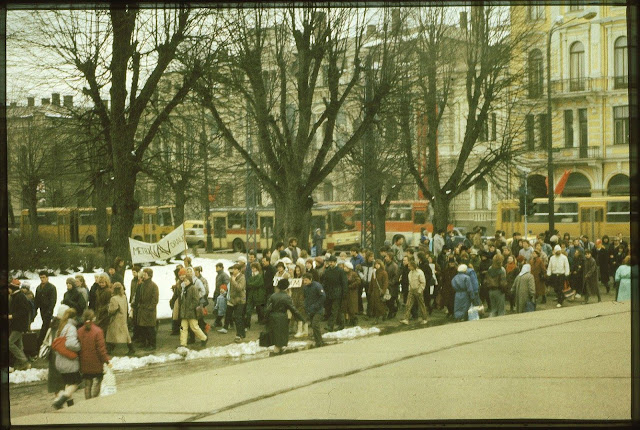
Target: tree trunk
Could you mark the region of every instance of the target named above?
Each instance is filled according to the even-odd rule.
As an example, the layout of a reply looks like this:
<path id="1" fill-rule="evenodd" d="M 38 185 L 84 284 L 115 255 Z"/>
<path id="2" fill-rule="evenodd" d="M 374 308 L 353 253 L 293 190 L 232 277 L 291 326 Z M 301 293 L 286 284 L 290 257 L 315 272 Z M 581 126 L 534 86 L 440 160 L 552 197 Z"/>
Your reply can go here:
<path id="1" fill-rule="evenodd" d="M 434 218 L 433 223 L 435 232 L 443 230 L 446 231 L 449 223 L 449 219 L 450 211 L 449 207 L 450 203 L 450 199 L 442 196 L 437 196 L 432 202 L 434 210 Z"/>
<path id="2" fill-rule="evenodd" d="M 309 243 L 310 239 L 311 211 L 313 200 L 308 197 L 303 195 L 297 189 L 290 192 L 286 192 L 283 196 L 274 196 L 275 220 L 273 243 L 282 241 L 287 248 L 289 238 L 294 237 L 298 239 L 298 247 L 310 251 Z"/>
<path id="3" fill-rule="evenodd" d="M 107 261 L 112 261 L 118 256 L 130 262 L 131 260 L 129 244 L 128 240 L 131 234 L 134 223 L 134 212 L 140 206 L 134 197 L 134 193 L 137 173 L 131 167 L 127 167 L 127 163 L 122 163 L 114 167 L 114 198 L 111 233 L 110 237 L 112 242 Z"/>
<path id="4" fill-rule="evenodd" d="M 31 228 L 31 236 L 34 241 L 37 239 L 38 235 L 37 203 L 37 192 L 35 187 L 23 187 L 23 197 L 25 201 L 27 208 L 29 211 L 29 221 Z"/>
<path id="5" fill-rule="evenodd" d="M 379 251 L 384 245 L 386 238 L 386 220 L 388 207 L 384 205 L 380 204 L 377 208 L 375 212 L 375 247 L 374 254 L 379 258 Z"/>
<path id="6" fill-rule="evenodd" d="M 176 206 L 174 214 L 174 226 L 177 227 L 181 225 L 184 221 L 184 213 L 186 201 L 186 196 L 185 187 L 182 185 L 176 185 L 174 188 L 175 207 Z"/>
<path id="7" fill-rule="evenodd" d="M 94 191 L 94 200 L 93 204 L 96 209 L 95 219 L 96 223 L 96 245 L 102 247 L 104 244 L 108 236 L 108 225 L 107 208 L 110 202 L 109 195 L 109 189 L 104 183 L 102 178 L 98 178 L 96 181 Z"/>

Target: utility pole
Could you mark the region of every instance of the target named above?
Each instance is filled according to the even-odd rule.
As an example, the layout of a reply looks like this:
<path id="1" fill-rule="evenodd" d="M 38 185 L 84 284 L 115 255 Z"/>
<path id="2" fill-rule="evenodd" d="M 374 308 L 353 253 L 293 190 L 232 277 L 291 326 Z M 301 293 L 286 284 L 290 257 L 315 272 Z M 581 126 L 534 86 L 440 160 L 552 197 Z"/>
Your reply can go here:
<path id="1" fill-rule="evenodd" d="M 211 232 L 210 211 L 210 197 L 208 168 L 209 148 L 209 144 L 206 132 L 206 123 L 204 114 L 203 112 L 202 121 L 201 140 L 200 138 L 201 149 L 204 166 L 203 165 L 204 183 L 204 192 L 205 214 L 206 253 L 210 253 L 213 252 L 213 245 Z"/>

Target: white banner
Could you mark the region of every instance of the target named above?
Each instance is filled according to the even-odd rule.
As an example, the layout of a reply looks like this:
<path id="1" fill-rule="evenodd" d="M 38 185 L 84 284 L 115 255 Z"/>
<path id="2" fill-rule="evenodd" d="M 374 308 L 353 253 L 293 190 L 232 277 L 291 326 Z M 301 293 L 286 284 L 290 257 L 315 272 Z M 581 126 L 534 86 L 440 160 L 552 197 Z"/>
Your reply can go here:
<path id="1" fill-rule="evenodd" d="M 148 243 L 129 238 L 129 242 L 132 261 L 134 263 L 140 263 L 157 261 L 161 260 L 165 260 L 175 255 L 188 249 L 184 231 L 184 223 L 156 243 Z"/>
<path id="2" fill-rule="evenodd" d="M 302 278 L 290 278 L 289 281 L 289 287 L 290 289 L 295 288 L 301 288 L 302 286 Z"/>

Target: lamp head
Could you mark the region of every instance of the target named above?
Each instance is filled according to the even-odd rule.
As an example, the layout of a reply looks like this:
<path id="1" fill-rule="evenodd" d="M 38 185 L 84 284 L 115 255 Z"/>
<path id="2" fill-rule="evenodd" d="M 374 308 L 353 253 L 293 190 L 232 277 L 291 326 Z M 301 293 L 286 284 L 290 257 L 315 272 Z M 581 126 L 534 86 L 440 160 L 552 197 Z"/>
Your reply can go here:
<path id="1" fill-rule="evenodd" d="M 581 18 L 588 20 L 589 20 L 595 17 L 597 14 L 598 13 L 592 11 L 587 13 Z"/>

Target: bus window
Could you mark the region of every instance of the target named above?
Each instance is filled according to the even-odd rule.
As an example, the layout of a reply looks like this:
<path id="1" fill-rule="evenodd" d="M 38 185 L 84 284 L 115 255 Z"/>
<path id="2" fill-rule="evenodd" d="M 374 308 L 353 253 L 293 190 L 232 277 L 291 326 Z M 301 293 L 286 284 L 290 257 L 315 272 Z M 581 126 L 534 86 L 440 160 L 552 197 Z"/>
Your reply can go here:
<path id="1" fill-rule="evenodd" d="M 94 225 L 96 224 L 94 212 L 80 212 L 79 215 L 79 225 Z"/>
<path id="2" fill-rule="evenodd" d="M 261 234 L 272 238 L 274 226 L 274 218 L 270 216 L 263 216 L 259 217 L 260 228 Z"/>
<path id="3" fill-rule="evenodd" d="M 578 223 L 578 203 L 555 203 L 554 217 L 556 223 Z M 528 217 L 528 223 L 548 223 L 549 208 L 548 203 L 536 203 L 536 211 L 533 215 Z"/>
<path id="4" fill-rule="evenodd" d="M 413 219 L 414 224 L 424 224 L 427 222 L 427 218 L 426 213 L 424 210 L 418 210 L 414 211 L 414 221 Z"/>
<path id="5" fill-rule="evenodd" d="M 342 211 L 338 212 L 329 212 L 329 222 L 331 227 L 331 231 L 334 232 L 346 231 L 351 230 L 355 228 L 355 224 L 353 219 L 354 211 Z"/>
<path id="6" fill-rule="evenodd" d="M 171 208 L 158 208 L 157 213 L 158 220 L 158 224 L 161 226 L 173 226 L 173 222 L 171 214 Z"/>
<path id="7" fill-rule="evenodd" d="M 37 213 L 38 225 L 58 225 L 58 214 L 55 212 L 39 212 Z"/>
<path id="8" fill-rule="evenodd" d="M 225 218 L 219 217 L 214 217 L 213 220 L 213 227 L 214 237 L 217 238 L 222 238 L 226 237 L 226 223 Z"/>
<path id="9" fill-rule="evenodd" d="M 397 207 L 389 209 L 389 214 L 386 221 L 411 221 L 411 207 Z"/>
<path id="10" fill-rule="evenodd" d="M 321 215 L 313 215 L 311 221 L 311 227 L 312 235 L 316 228 L 320 228 L 322 232 L 326 232 L 326 221 L 325 216 Z"/>
<path id="11" fill-rule="evenodd" d="M 630 222 L 630 202 L 621 201 L 617 202 L 607 202 L 607 209 L 606 220 L 607 222 L 626 223 Z"/>
<path id="12" fill-rule="evenodd" d="M 228 229 L 242 229 L 246 228 L 246 216 L 245 212 L 228 212 Z"/>

